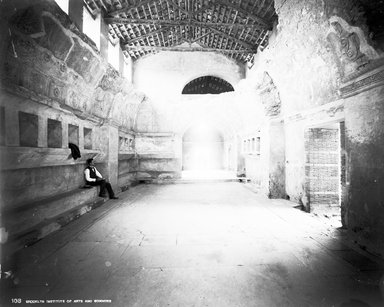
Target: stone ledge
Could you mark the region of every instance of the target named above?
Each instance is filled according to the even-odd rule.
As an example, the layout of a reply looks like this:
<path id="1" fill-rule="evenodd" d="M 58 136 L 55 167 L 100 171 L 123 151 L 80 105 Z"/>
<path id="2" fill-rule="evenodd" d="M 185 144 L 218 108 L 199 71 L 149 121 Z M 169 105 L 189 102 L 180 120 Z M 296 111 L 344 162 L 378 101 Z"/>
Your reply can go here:
<path id="1" fill-rule="evenodd" d="M 150 152 L 146 153 L 138 153 L 137 156 L 139 160 L 142 159 L 173 159 L 178 160 L 178 158 L 176 157 L 174 152 Z"/>
<path id="2" fill-rule="evenodd" d="M 22 207 L 13 208 L 3 212 L 4 220 L 4 225 L 11 236 L 17 236 L 34 227 L 43 221 L 51 219 L 80 205 L 85 205 L 89 203 L 97 201 L 98 195 L 98 188 L 90 188 L 88 189 L 79 189 L 57 195 L 51 198 L 23 205 Z"/>
<path id="3" fill-rule="evenodd" d="M 1 170 L 29 168 L 36 168 L 50 166 L 85 164 L 85 161 L 89 158 L 95 158 L 101 160 L 102 154 L 100 151 L 94 150 L 81 150 L 81 158 L 74 160 L 72 157 L 70 148 L 62 148 L 20 147 L 0 146 L 1 166 Z"/>
<path id="4" fill-rule="evenodd" d="M 2 246 L 3 250 L 9 255 L 22 248 L 32 245 L 53 232 L 58 230 L 69 223 L 75 220 L 84 214 L 100 206 L 107 201 L 103 198 L 95 197 L 79 205 L 73 197 L 71 198 L 76 205 L 49 218 L 44 219 L 38 223 L 33 225 L 29 225 L 29 227 L 24 227 L 16 233 L 11 234 L 7 243 Z M 93 188 L 91 189 L 84 189 L 84 191 L 90 191 L 86 195 L 92 194 L 94 197 L 98 190 Z"/>
<path id="5" fill-rule="evenodd" d="M 118 157 L 118 159 L 119 161 L 124 160 L 130 160 L 136 158 L 136 154 L 133 152 L 119 152 Z"/>
<path id="6" fill-rule="evenodd" d="M 174 181 L 180 178 L 180 172 L 176 171 L 150 171 L 146 170 L 148 171 L 137 171 L 135 181 L 139 182 L 154 183 L 158 183 L 169 182 Z"/>

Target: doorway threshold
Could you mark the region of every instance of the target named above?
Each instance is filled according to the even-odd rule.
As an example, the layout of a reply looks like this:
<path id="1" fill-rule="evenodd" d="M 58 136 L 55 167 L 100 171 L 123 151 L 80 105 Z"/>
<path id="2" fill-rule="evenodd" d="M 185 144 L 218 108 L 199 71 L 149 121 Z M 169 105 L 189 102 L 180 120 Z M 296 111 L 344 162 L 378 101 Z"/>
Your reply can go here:
<path id="1" fill-rule="evenodd" d="M 222 170 L 184 170 L 186 171 L 182 171 L 181 179 L 177 182 L 210 182 L 214 181 L 219 182 L 238 181 L 239 179 L 234 171 Z"/>

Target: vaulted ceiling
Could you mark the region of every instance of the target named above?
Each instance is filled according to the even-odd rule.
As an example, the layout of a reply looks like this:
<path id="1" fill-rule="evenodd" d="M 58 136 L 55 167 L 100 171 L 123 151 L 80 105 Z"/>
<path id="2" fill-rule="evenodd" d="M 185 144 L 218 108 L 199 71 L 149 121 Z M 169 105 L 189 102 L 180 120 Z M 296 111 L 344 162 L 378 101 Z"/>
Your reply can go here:
<path id="1" fill-rule="evenodd" d="M 120 45 L 125 55 L 135 60 L 147 54 L 162 51 L 204 51 L 219 52 L 240 62 L 252 62 L 258 47 L 264 48 L 268 42 L 268 36 L 277 17 L 273 5 L 274 0 L 84 0 L 89 11 L 94 15 L 102 12 L 104 19 L 109 26 L 110 40 L 115 41 L 120 40 Z"/>

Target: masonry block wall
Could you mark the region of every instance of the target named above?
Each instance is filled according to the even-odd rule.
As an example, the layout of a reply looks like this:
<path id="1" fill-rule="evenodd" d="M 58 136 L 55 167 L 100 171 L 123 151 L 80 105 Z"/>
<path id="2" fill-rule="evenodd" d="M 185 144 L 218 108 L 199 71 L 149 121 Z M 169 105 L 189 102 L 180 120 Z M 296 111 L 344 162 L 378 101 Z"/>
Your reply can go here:
<path id="1" fill-rule="evenodd" d="M 176 154 L 177 151 L 174 133 L 149 133 L 138 133 L 135 140 L 136 144 L 136 150 L 138 158 L 138 162 L 136 179 L 140 181 L 145 181 L 160 182 L 175 179 L 180 177 L 181 167 L 181 158 Z"/>
<path id="2" fill-rule="evenodd" d="M 306 162 L 305 170 L 306 174 L 306 191 L 309 202 L 309 211 L 314 212 L 335 207 L 339 211 L 340 201 L 340 140 L 338 128 L 334 129 L 320 128 L 312 128 L 306 131 L 305 136 Z"/>

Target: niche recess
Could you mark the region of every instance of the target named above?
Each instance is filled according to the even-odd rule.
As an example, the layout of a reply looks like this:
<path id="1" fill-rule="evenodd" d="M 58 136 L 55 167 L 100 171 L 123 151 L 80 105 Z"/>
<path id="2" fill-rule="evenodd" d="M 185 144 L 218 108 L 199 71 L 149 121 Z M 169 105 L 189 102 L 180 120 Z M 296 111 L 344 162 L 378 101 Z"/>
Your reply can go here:
<path id="1" fill-rule="evenodd" d="M 68 127 L 68 142 L 76 145 L 79 146 L 79 128 L 78 126 L 69 124 Z"/>
<path id="2" fill-rule="evenodd" d="M 20 146 L 25 147 L 37 147 L 38 145 L 38 116 L 33 114 L 23 112 L 19 111 L 19 132 Z"/>
<path id="3" fill-rule="evenodd" d="M 48 129 L 48 147 L 53 148 L 61 148 L 62 146 L 62 126 L 61 122 L 56 120 L 48 119 L 48 125 L 47 123 Z"/>
<path id="4" fill-rule="evenodd" d="M 88 128 L 84 128 L 83 130 L 84 136 L 84 149 L 92 149 L 92 129 Z"/>

